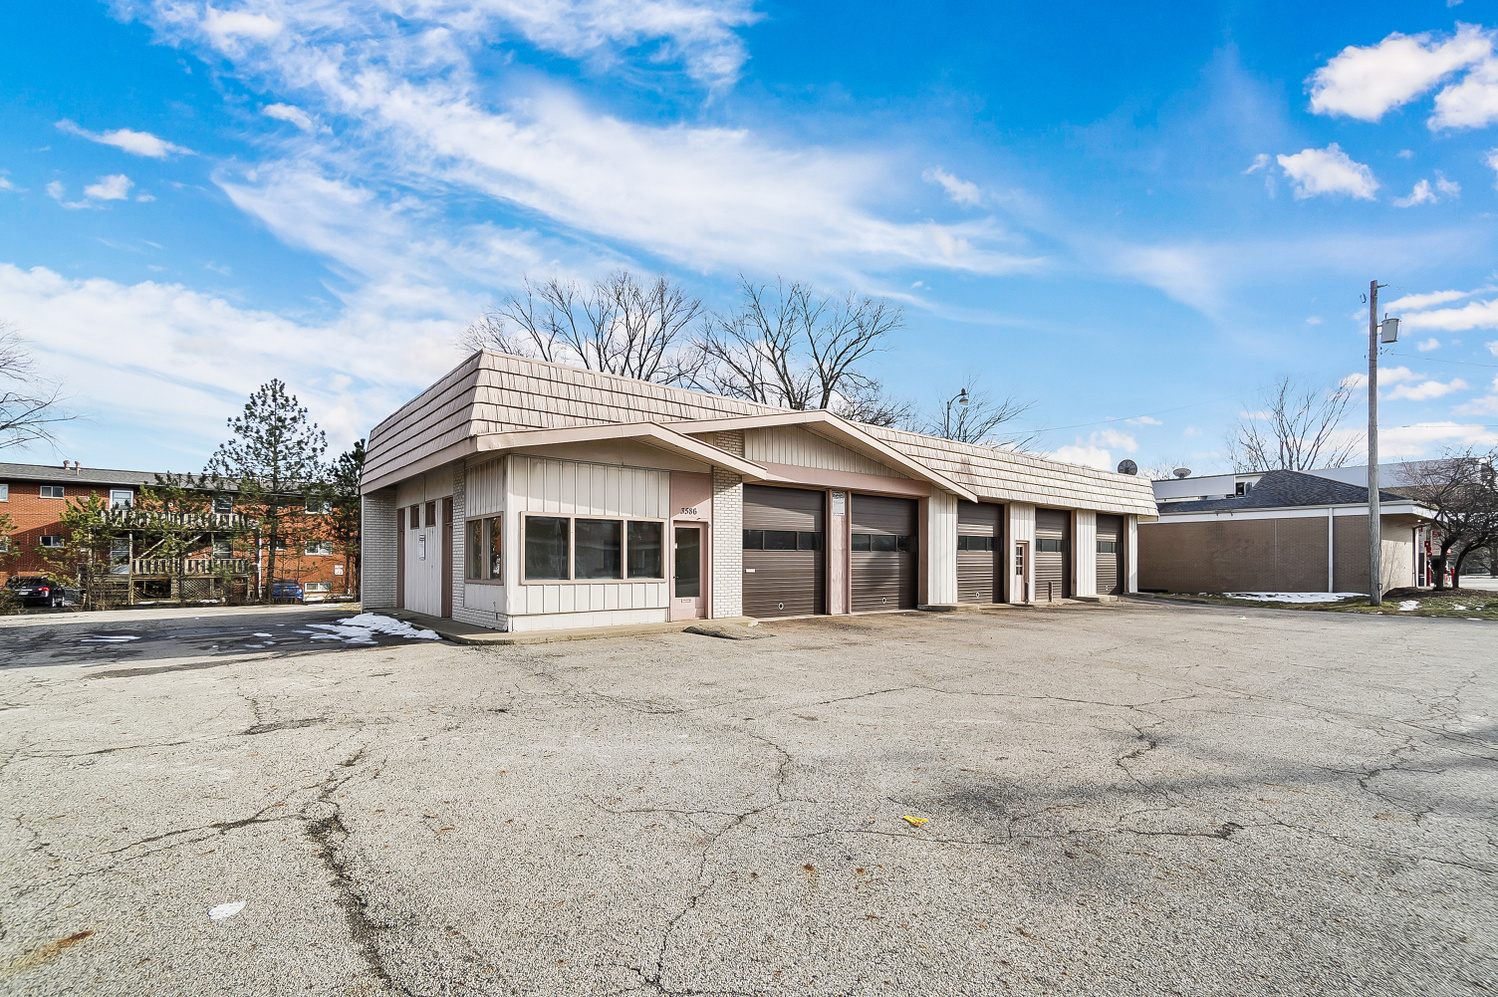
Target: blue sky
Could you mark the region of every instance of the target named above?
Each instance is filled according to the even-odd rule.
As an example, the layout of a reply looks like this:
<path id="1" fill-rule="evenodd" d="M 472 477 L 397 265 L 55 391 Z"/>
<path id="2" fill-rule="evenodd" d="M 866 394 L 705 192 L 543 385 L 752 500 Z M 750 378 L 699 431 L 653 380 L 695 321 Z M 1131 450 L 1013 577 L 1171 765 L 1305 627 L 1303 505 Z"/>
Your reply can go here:
<path id="1" fill-rule="evenodd" d="M 456 362 L 455 335 L 528 274 L 593 278 L 618 267 L 671 274 L 712 307 L 732 305 L 737 276 L 795 278 L 900 300 L 908 319 L 877 371 L 892 390 L 933 409 L 972 374 L 990 391 L 1036 399 L 1020 426 L 1061 458 L 1110 467 L 1121 458 L 1220 470 L 1227 429 L 1282 374 L 1329 386 L 1365 368 L 1367 281 L 1377 277 L 1406 334 L 1384 359 L 1383 453 L 1409 457 L 1498 439 L 1498 12 L 1492 2 L 1161 5 L 1154 14 L 1112 4 L 799 4 L 681 0 L 122 0 L 18 5 L 0 39 L 0 317 L 20 328 L 83 417 L 64 428 L 62 451 L 7 452 L 6 459 L 77 459 L 94 466 L 198 469 L 248 392 L 272 376 L 286 380 L 341 449 Z"/>

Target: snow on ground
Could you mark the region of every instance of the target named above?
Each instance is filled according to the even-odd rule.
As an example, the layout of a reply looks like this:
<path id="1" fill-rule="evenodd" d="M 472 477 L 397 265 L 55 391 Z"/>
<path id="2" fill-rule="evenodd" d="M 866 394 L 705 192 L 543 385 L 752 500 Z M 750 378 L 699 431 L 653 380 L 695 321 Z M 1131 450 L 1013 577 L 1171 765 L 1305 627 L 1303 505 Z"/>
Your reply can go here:
<path id="1" fill-rule="evenodd" d="M 1363 597 L 1364 593 L 1293 592 L 1289 593 L 1263 592 L 1225 592 L 1224 597 L 1242 600 L 1291 603 L 1317 603 L 1336 602 L 1346 599 Z"/>
<path id="2" fill-rule="evenodd" d="M 1399 603 L 1398 609 L 1402 612 L 1406 612 L 1415 610 L 1419 608 L 1420 604 L 1419 600 L 1404 600 Z"/>
<path id="3" fill-rule="evenodd" d="M 140 637 L 135 635 L 90 635 L 80 638 L 80 642 L 121 643 L 140 639 Z"/>
<path id="4" fill-rule="evenodd" d="M 370 645 L 375 643 L 373 638 L 376 633 L 408 639 L 440 640 L 440 635 L 431 630 L 416 627 L 409 623 L 373 613 L 362 613 L 355 616 L 338 620 L 330 624 L 309 624 L 310 629 L 300 632 L 311 633 L 313 640 L 340 640 L 346 643 Z"/>

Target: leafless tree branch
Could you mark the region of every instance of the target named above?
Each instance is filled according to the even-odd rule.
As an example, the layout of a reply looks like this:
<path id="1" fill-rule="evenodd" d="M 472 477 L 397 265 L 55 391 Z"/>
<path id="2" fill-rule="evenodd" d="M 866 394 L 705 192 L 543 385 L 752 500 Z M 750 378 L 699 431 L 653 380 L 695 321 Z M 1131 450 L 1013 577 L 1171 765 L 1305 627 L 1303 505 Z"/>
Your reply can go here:
<path id="1" fill-rule="evenodd" d="M 57 445 L 53 427 L 73 417 L 62 408 L 60 386 L 43 380 L 37 375 L 34 360 L 26 343 L 11 324 L 0 321 L 0 449 L 40 442 Z"/>
<path id="2" fill-rule="evenodd" d="M 1305 470 L 1317 467 L 1342 467 L 1357 453 L 1362 444 L 1362 436 L 1352 436 L 1337 444 L 1333 438 L 1351 401 L 1352 389 L 1343 383 L 1324 391 L 1301 384 L 1285 375 L 1263 399 L 1263 410 L 1243 417 L 1228 438 L 1229 456 L 1237 471 Z"/>
<path id="3" fill-rule="evenodd" d="M 1455 567 L 1453 587 L 1459 587 L 1461 571 L 1469 557 L 1479 550 L 1498 546 L 1498 484 L 1495 480 L 1495 464 L 1498 460 L 1498 450 L 1479 451 L 1470 448 L 1460 451 L 1449 451 L 1440 459 L 1413 463 L 1408 466 L 1407 481 L 1396 490 L 1417 500 L 1435 512 L 1432 559 L 1438 589 L 1444 587 L 1447 565 Z"/>

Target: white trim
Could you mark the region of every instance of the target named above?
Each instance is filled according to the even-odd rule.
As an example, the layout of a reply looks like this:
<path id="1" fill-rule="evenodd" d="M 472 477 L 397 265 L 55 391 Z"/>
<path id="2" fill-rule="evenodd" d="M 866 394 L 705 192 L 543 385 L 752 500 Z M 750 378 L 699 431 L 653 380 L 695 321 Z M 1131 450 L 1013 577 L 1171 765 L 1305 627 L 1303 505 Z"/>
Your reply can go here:
<path id="1" fill-rule="evenodd" d="M 1313 506 L 1273 509 L 1208 511 L 1173 514 L 1163 510 L 1157 522 L 1162 525 L 1170 523 L 1245 520 L 1315 518 L 1325 514 L 1344 517 L 1366 515 L 1368 507 L 1364 504 L 1341 506 Z M 1434 519 L 1434 511 L 1413 503 L 1395 505 L 1385 503 L 1381 508 L 1381 517 L 1406 515 L 1429 519 Z"/>
<path id="2" fill-rule="evenodd" d="M 1328 555 L 1327 578 L 1327 593 L 1335 592 L 1334 582 L 1335 560 L 1335 530 L 1334 521 L 1335 511 L 1330 506 L 1327 510 L 1327 551 Z"/>

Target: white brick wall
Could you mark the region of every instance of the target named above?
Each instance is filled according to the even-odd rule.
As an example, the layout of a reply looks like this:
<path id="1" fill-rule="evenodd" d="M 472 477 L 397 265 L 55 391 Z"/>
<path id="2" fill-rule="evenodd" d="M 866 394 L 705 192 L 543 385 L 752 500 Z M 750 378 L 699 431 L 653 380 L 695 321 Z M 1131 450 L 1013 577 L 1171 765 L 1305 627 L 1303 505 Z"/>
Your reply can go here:
<path id="1" fill-rule="evenodd" d="M 741 478 L 737 475 L 715 468 L 713 472 L 713 493 L 711 618 L 737 617 L 742 615 L 742 598 L 743 560 L 742 556 L 743 490 Z M 738 441 L 742 447 L 742 435 Z"/>
<path id="2" fill-rule="evenodd" d="M 363 608 L 395 608 L 397 599 L 397 542 L 395 488 L 387 488 L 361 497 L 361 528 L 360 589 Z"/>
<path id="3" fill-rule="evenodd" d="M 453 596 L 452 601 L 454 620 L 476 626 L 503 631 L 508 629 L 506 618 L 501 614 L 488 610 L 472 609 L 466 605 L 466 528 L 468 471 L 462 461 L 453 463 L 453 476 L 452 489 L 454 508 Z"/>

